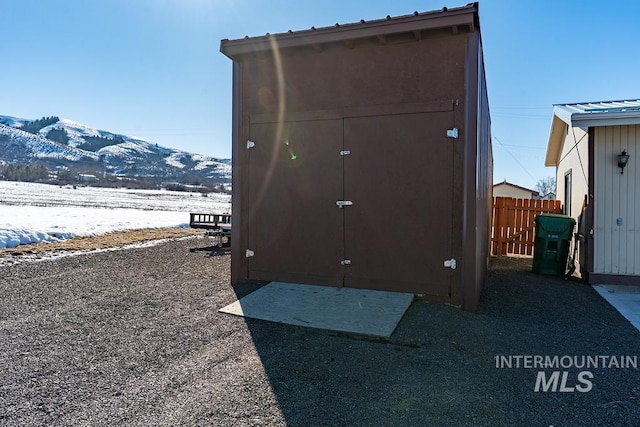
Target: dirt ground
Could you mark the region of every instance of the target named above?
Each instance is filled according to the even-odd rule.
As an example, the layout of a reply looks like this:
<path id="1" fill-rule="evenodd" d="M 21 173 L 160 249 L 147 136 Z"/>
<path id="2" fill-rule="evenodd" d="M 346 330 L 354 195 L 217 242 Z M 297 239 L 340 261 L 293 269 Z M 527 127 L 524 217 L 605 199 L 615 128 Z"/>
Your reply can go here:
<path id="1" fill-rule="evenodd" d="M 0 249 L 0 258 L 11 256 L 18 256 L 30 254 L 41 254 L 72 251 L 86 251 L 124 246 L 144 242 L 163 239 L 177 238 L 191 236 L 200 236 L 204 234 L 202 230 L 187 228 L 170 227 L 172 228 L 163 228 L 123 231 L 110 233 L 94 236 L 76 238 L 57 242 L 23 245 L 13 248 L 6 248 Z"/>
<path id="2" fill-rule="evenodd" d="M 636 355 L 640 347 L 640 334 L 589 286 L 531 273 L 530 259 L 494 259 L 476 314 L 443 304 L 415 300 L 389 341 L 254 320 L 218 313 L 218 309 L 260 287 L 253 284 L 230 287 L 230 257 L 217 255 L 208 237 L 169 239 L 157 245 L 0 265 L 0 422 L 2 426 L 43 425 L 140 426 L 269 426 L 564 425 L 640 426 L 640 374 L 637 368 L 591 367 L 591 388 L 587 391 L 575 390 L 582 368 L 544 369 L 549 378 L 554 371 L 567 372 L 564 390 L 534 391 L 540 369 L 496 366 L 496 357 Z"/>

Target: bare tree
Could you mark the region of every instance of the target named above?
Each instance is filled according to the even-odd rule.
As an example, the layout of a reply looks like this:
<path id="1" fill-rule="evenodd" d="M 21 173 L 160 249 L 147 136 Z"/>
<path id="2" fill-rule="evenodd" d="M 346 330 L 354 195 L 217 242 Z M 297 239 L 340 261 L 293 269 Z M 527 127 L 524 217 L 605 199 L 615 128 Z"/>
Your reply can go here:
<path id="1" fill-rule="evenodd" d="M 539 179 L 535 186 L 535 190 L 539 192 L 540 196 L 543 196 L 550 193 L 555 193 L 556 189 L 556 185 L 555 178 L 551 176 L 547 176 L 547 177 Z"/>

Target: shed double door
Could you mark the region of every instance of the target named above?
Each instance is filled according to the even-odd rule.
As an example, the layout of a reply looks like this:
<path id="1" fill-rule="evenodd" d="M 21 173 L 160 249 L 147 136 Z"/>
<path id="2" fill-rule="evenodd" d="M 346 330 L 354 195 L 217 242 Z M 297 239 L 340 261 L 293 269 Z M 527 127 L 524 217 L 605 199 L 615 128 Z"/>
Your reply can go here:
<path id="1" fill-rule="evenodd" d="M 325 120 L 292 121 L 282 123 L 251 123 L 251 140 L 255 145 L 249 149 L 249 201 L 248 246 L 252 254 L 247 262 L 249 279 L 399 291 L 449 296 L 452 270 L 443 267 L 443 261 L 451 258 L 452 228 L 453 142 L 446 137 L 445 123 L 451 122 L 450 115 L 445 113 L 409 114 L 359 117 Z"/>

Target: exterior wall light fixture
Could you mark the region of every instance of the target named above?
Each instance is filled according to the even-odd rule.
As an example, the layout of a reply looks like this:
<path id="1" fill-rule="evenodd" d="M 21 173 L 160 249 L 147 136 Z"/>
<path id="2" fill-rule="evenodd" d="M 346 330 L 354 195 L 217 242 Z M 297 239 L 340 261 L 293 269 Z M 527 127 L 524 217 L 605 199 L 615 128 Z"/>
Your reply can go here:
<path id="1" fill-rule="evenodd" d="M 625 166 L 627 165 L 630 156 L 627 154 L 626 150 L 624 150 L 617 156 L 618 160 L 618 166 L 621 170 L 621 174 L 623 174 Z"/>

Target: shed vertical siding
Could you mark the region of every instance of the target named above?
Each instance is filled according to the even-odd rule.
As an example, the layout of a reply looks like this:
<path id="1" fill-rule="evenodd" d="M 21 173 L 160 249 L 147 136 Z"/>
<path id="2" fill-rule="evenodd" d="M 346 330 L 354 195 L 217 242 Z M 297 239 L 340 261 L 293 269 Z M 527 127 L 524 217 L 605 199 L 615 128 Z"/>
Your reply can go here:
<path id="1" fill-rule="evenodd" d="M 618 126 L 596 127 L 594 133 L 595 175 L 594 198 L 595 207 L 594 216 L 594 273 L 620 275 L 640 275 L 640 204 L 640 186 L 636 184 L 640 181 L 640 173 L 637 169 L 640 139 L 640 125 Z M 617 165 L 617 155 L 624 149 L 631 157 L 623 175 Z M 623 224 L 617 223 L 620 218 Z"/>
<path id="2" fill-rule="evenodd" d="M 475 311 L 486 273 L 489 248 L 490 225 L 492 179 L 492 158 L 489 108 L 481 38 L 479 32 L 468 37 L 468 48 L 466 72 L 467 88 L 467 129 L 468 133 L 465 148 L 465 179 L 464 190 L 465 198 L 462 207 L 466 211 L 463 215 L 463 241 L 459 244 L 463 249 L 463 275 L 461 282 L 467 284 L 462 289 L 462 305 L 465 310 Z"/>
<path id="3" fill-rule="evenodd" d="M 492 185 L 493 177 L 493 158 L 491 140 L 491 123 L 482 44 L 480 36 L 478 34 L 478 85 L 479 91 L 477 109 L 477 129 L 476 142 L 478 146 L 478 154 L 476 160 L 476 195 L 475 208 L 477 213 L 476 220 L 476 260 L 475 302 L 473 306 L 474 311 L 486 278 L 490 248 L 490 240 L 493 205 Z"/>
<path id="4" fill-rule="evenodd" d="M 232 283 L 237 283 L 247 274 L 246 265 L 242 258 L 242 249 L 247 247 L 248 214 L 247 207 L 244 203 L 244 198 L 240 196 L 246 193 L 248 182 L 247 175 L 248 169 L 245 163 L 245 157 L 241 155 L 242 146 L 241 142 L 244 132 L 242 127 L 244 126 L 242 115 L 242 98 L 243 88 L 242 84 L 243 64 L 238 61 L 233 61 L 232 124 L 232 189 L 232 206 L 234 219 L 233 236 L 231 248 L 231 277 Z"/>

